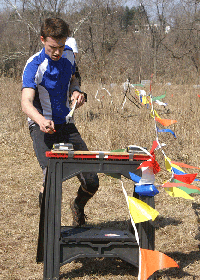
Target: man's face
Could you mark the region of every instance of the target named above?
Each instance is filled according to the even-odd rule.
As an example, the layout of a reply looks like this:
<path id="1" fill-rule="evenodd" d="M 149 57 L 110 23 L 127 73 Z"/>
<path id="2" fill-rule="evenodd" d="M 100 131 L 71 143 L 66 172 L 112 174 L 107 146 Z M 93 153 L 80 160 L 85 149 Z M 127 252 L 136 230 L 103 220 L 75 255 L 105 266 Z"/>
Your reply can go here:
<path id="1" fill-rule="evenodd" d="M 57 61 L 61 58 L 65 45 L 65 42 L 67 38 L 55 39 L 51 37 L 47 37 L 45 40 L 41 35 L 41 42 L 43 43 L 45 50 L 45 52 L 52 60 Z"/>

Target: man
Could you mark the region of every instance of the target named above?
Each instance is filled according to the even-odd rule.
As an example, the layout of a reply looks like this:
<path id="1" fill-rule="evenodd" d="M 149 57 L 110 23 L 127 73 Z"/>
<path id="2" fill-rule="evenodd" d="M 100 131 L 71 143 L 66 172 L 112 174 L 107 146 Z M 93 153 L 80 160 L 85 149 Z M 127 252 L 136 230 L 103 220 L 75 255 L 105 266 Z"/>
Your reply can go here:
<path id="1" fill-rule="evenodd" d="M 78 131 L 73 122 L 66 124 L 66 117 L 70 111 L 69 102 L 69 95 L 71 95 L 72 106 L 76 103 L 76 108 L 82 106 L 85 100 L 75 76 L 75 59 L 72 49 L 64 45 L 69 33 L 68 25 L 62 19 L 56 18 L 47 18 L 42 25 L 41 30 L 41 41 L 44 47 L 41 51 L 29 58 L 24 69 L 23 75 L 22 96 L 22 109 L 28 117 L 29 127 L 34 149 L 45 179 L 47 164 L 47 159 L 45 155 L 46 151 L 51 150 L 54 143 L 72 143 L 75 150 L 88 150 Z M 81 183 L 77 196 L 71 206 L 73 217 L 73 225 L 78 226 L 85 224 L 84 207 L 89 199 L 94 195 L 98 188 L 99 182 L 97 174 L 86 173 L 78 176 Z M 39 198 L 41 206 L 43 187 L 42 187 Z"/>

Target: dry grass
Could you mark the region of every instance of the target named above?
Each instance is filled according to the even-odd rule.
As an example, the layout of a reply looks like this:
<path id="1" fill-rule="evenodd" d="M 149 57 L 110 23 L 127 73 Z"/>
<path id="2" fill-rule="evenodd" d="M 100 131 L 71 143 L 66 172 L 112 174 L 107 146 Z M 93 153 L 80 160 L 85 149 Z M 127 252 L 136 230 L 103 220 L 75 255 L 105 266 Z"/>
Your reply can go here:
<path id="1" fill-rule="evenodd" d="M 25 118 L 21 111 L 20 104 L 20 84 L 10 79 L 0 78 L 0 100 L 1 104 L 0 117 L 0 153 L 1 157 L 0 166 L 1 175 L 0 179 L 1 189 L 1 213 L 0 270 L 0 279 L 13 280 L 42 279 L 43 271 L 43 266 L 35 263 L 36 254 L 39 218 L 38 195 L 41 184 L 41 171 L 34 154 Z M 112 95 L 113 104 L 105 91 L 100 91 L 101 103 L 94 98 L 99 85 L 92 85 L 84 83 L 82 89 L 88 93 L 89 99 L 87 104 L 76 112 L 76 118 L 77 126 L 90 150 L 109 150 L 126 147 L 131 144 L 139 145 L 150 149 L 155 136 L 154 122 L 150 115 L 150 110 L 145 108 L 139 109 L 128 100 L 122 111 L 120 105 L 123 99 L 121 87 L 107 88 Z M 200 195 L 193 195 L 194 201 L 178 198 L 172 198 L 166 194 L 164 190 L 160 189 L 160 193 L 155 197 L 156 209 L 161 213 L 156 222 L 156 249 L 174 258 L 180 265 L 180 269 L 169 269 L 157 272 L 157 278 L 163 280 L 174 279 L 200 279 L 200 254 L 199 250 L 200 232 Z M 196 166 L 200 166 L 199 127 L 199 102 L 198 91 L 191 86 L 171 86 L 154 84 L 153 89 L 153 96 L 161 95 L 166 91 L 167 95 L 164 101 L 168 103 L 169 113 L 159 107 L 154 107 L 162 118 L 176 119 L 178 123 L 170 127 L 177 135 L 176 141 L 170 133 L 159 134 L 159 141 L 168 144 L 163 148 L 167 156 L 176 161 L 181 161 Z M 88 224 L 96 225 L 103 224 L 123 228 L 127 228 L 128 213 L 119 181 L 101 174 L 99 191 L 86 207 L 86 213 L 89 217 Z M 130 265 L 120 260 L 110 259 L 83 259 L 66 265 L 61 268 L 61 279 L 85 280 L 90 279 L 116 279 L 137 279 L 137 270 Z M 71 179 L 63 184 L 62 224 L 71 224 L 71 215 L 69 209 L 69 199 L 74 196 L 78 188 L 78 183 L 76 179 Z M 156 176 L 157 184 L 171 177 L 164 167 L 162 154 L 157 151 L 157 158 L 163 170 Z M 124 179 L 125 188 L 130 196 L 132 194 L 133 183 Z M 197 181 L 196 186 L 200 185 Z"/>

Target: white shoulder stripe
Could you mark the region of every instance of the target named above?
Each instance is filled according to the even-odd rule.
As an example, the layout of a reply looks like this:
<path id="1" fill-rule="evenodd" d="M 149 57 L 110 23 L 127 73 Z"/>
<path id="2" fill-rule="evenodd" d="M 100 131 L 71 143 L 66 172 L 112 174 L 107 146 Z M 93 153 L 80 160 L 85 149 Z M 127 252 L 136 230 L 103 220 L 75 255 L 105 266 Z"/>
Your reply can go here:
<path id="1" fill-rule="evenodd" d="M 48 64 L 48 60 L 46 57 L 45 59 L 40 65 L 38 68 L 38 69 L 36 73 L 35 79 L 35 83 L 38 85 L 42 82 L 43 76 L 47 68 Z"/>
<path id="2" fill-rule="evenodd" d="M 32 56 L 28 59 L 24 68 L 25 71 L 26 66 L 31 62 L 32 62 L 35 57 L 39 55 L 42 51 L 42 50 L 38 52 Z"/>

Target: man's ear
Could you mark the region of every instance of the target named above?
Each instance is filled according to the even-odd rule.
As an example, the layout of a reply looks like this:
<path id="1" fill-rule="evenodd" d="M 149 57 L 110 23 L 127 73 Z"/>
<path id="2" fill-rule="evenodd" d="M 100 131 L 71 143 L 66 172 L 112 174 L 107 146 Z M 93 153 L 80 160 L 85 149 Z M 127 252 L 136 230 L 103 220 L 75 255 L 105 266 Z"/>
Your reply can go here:
<path id="1" fill-rule="evenodd" d="M 41 41 L 44 45 L 45 41 L 45 40 L 43 36 L 40 36 Z"/>

